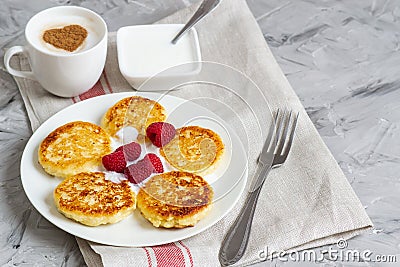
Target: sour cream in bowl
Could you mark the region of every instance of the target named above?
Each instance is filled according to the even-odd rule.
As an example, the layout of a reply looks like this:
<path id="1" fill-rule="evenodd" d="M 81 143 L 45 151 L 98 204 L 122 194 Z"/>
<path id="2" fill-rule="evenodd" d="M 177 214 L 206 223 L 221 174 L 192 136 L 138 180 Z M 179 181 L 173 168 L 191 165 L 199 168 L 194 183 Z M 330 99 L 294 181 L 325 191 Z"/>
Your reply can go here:
<path id="1" fill-rule="evenodd" d="M 174 45 L 171 41 L 184 25 L 182 24 L 156 24 L 154 25 L 145 25 L 129 26 L 120 28 L 117 33 L 117 48 L 119 68 L 123 76 L 134 89 L 139 90 L 153 91 L 168 90 L 173 88 L 168 88 L 168 84 L 178 84 L 180 79 L 185 80 L 201 72 L 201 55 L 199 41 L 197 31 L 193 28 Z M 142 86 L 144 82 L 151 78 L 151 86 Z"/>

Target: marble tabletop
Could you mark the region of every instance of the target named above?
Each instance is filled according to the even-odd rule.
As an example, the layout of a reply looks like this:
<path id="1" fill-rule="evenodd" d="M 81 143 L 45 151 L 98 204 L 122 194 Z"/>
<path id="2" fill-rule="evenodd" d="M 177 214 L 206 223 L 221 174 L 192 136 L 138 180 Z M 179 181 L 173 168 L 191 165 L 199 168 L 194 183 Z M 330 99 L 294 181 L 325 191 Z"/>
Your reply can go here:
<path id="1" fill-rule="evenodd" d="M 374 224 L 374 229 L 348 241 L 348 249 L 369 250 L 375 255 L 394 255 L 400 265 L 400 114 L 400 58 L 400 0 L 348 0 L 344 1 L 330 0 L 248 0 L 249 5 L 261 28 L 265 38 L 277 60 L 303 104 L 317 129 L 347 177 Z M 0 188 L 0 266 L 85 266 L 84 261 L 74 238 L 42 218 L 29 202 L 23 191 L 19 175 L 19 161 L 25 145 L 31 134 L 28 118 L 14 79 L 0 66 Z M 2 0 L 0 6 L 0 47 L 5 48 L 24 43 L 23 30 L 28 19 L 38 11 L 55 5 L 78 5 L 90 8 L 102 15 L 112 32 L 125 25 L 150 23 L 196 1 L 192 0 L 37 0 L 33 1 L 19 0 Z M 319 263 L 274 260 L 261 263 L 256 266 L 382 266 L 383 263 L 334 261 L 326 257 Z"/>

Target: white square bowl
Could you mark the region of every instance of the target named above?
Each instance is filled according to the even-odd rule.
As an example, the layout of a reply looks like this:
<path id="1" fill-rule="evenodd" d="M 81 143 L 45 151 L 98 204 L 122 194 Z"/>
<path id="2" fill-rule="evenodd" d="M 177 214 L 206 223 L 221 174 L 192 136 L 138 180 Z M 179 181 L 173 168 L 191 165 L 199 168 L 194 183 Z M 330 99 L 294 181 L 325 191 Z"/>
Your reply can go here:
<path id="1" fill-rule="evenodd" d="M 148 91 L 171 90 L 170 86 L 179 84 L 181 80 L 187 80 L 196 75 L 201 71 L 201 55 L 199 41 L 197 31 L 193 28 L 187 33 L 174 45 L 170 42 L 174 37 L 182 28 L 184 24 L 156 24 L 152 25 L 145 25 L 129 26 L 120 28 L 117 33 L 117 49 L 119 68 L 122 74 L 131 86 L 137 90 Z M 146 86 L 142 86 L 147 81 Z"/>

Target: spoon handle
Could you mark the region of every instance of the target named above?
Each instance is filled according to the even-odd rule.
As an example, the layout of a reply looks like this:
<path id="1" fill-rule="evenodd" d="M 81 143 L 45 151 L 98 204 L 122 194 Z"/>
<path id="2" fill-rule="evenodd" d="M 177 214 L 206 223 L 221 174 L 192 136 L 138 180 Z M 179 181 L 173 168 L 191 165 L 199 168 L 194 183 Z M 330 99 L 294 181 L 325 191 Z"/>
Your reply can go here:
<path id="1" fill-rule="evenodd" d="M 188 31 L 199 21 L 206 15 L 214 9 L 220 2 L 220 0 L 204 0 L 198 9 L 195 13 L 182 29 L 171 42 L 174 44 Z"/>

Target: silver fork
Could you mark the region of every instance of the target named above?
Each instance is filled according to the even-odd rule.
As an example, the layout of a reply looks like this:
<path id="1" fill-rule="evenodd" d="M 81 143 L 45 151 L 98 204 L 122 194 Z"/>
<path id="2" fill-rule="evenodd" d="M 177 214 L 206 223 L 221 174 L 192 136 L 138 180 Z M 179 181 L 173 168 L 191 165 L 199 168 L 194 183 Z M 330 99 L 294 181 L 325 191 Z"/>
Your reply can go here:
<path id="1" fill-rule="evenodd" d="M 258 169 L 250 187 L 246 200 L 242 209 L 235 221 L 227 233 L 222 243 L 219 253 L 219 260 L 222 266 L 227 266 L 236 263 L 243 255 L 246 249 L 251 231 L 251 227 L 259 194 L 269 172 L 273 168 L 281 166 L 287 159 L 292 143 L 298 118 L 298 113 L 294 115 L 293 111 L 287 112 L 282 112 L 278 109 L 275 115 L 275 126 L 270 128 L 268 135 L 258 159 Z M 272 166 L 270 164 L 272 160 Z"/>

